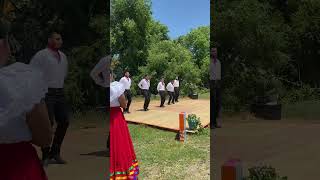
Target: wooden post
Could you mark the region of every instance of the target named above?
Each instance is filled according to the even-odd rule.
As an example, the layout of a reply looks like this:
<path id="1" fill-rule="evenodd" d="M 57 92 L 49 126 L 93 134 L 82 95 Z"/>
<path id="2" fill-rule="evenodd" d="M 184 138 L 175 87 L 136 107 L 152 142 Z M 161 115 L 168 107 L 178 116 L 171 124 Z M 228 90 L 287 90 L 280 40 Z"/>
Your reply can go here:
<path id="1" fill-rule="evenodd" d="M 221 169 L 221 180 L 242 180 L 243 178 L 242 172 L 242 168 L 241 161 L 238 159 L 232 159 L 226 162 L 225 162 Z"/>
<path id="2" fill-rule="evenodd" d="M 185 128 L 185 122 L 184 124 L 185 118 L 184 119 L 185 113 L 181 112 L 180 111 L 179 118 L 179 141 L 180 141 L 184 142 L 185 136 L 184 138 Z"/>

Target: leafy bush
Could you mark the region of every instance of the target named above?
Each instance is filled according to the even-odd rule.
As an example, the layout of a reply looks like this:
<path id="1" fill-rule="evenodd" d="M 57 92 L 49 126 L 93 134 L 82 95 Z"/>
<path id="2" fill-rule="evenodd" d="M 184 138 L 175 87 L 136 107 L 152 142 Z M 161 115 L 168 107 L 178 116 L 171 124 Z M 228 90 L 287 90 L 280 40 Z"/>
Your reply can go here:
<path id="1" fill-rule="evenodd" d="M 320 95 L 319 90 L 313 89 L 309 86 L 307 85 L 303 85 L 301 88 L 288 90 L 288 92 L 282 97 L 281 98 L 281 102 L 285 104 L 294 103 L 311 100 L 320 100 Z"/>
<path id="2" fill-rule="evenodd" d="M 260 167 L 253 167 L 249 169 L 249 176 L 243 179 L 246 180 L 285 180 L 289 179 L 286 177 L 282 177 L 276 172 L 275 168 L 268 166 L 264 166 Z"/>

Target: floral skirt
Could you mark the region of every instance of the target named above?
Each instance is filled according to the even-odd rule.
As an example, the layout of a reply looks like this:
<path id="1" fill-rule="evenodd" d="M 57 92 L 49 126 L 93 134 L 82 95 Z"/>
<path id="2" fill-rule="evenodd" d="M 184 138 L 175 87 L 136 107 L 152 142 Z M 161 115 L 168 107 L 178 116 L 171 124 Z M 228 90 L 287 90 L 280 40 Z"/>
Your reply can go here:
<path id="1" fill-rule="evenodd" d="M 120 107 L 111 107 L 110 116 L 110 180 L 126 180 L 124 179 L 133 180 L 138 180 L 139 170 L 138 161 L 137 161 L 133 145 L 127 124 L 121 109 Z"/>

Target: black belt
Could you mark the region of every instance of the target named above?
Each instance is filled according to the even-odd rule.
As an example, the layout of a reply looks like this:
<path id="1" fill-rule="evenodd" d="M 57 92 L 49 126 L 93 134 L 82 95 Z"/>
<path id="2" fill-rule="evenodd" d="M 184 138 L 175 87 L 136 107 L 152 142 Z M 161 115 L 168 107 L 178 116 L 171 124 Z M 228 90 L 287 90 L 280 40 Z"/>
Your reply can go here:
<path id="1" fill-rule="evenodd" d="M 53 94 L 57 95 L 64 94 L 64 89 L 62 88 L 48 88 L 48 94 Z"/>

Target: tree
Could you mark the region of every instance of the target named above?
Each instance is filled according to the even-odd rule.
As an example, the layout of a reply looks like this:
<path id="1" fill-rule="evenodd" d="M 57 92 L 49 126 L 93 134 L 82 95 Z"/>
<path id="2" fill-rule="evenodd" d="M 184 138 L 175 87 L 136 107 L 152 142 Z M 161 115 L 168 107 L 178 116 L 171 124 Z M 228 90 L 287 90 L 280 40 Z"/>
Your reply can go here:
<path id="1" fill-rule="evenodd" d="M 148 40 L 149 29 L 151 21 L 151 2 L 148 0 L 138 0 L 134 1 L 130 0 L 111 0 L 111 36 L 112 54 L 117 54 L 121 63 L 120 66 L 121 69 L 128 69 L 134 75 L 138 73 L 138 67 L 146 64 L 148 45 L 149 47 Z"/>
<path id="2" fill-rule="evenodd" d="M 151 89 L 153 93 L 156 93 L 156 87 L 161 77 L 164 77 L 166 82 L 167 83 L 172 80 L 177 76 L 181 78 L 182 92 L 185 94 L 189 93 L 191 89 L 189 88 L 192 86 L 198 86 L 200 82 L 200 74 L 199 70 L 193 62 L 192 59 L 192 55 L 190 51 L 178 43 L 169 40 L 165 40 L 158 43 L 153 44 L 150 48 L 146 66 L 139 67 L 141 74 L 140 79 L 145 74 L 149 74 L 153 77 L 152 81 Z"/>
<path id="3" fill-rule="evenodd" d="M 283 76 L 283 69 L 287 67 L 289 59 L 288 50 L 288 33 L 290 29 L 285 23 L 283 16 L 279 13 L 270 14 L 272 7 L 267 3 L 254 0 L 244 0 L 240 1 L 225 2 L 220 5 L 216 5 L 219 9 L 212 18 L 214 25 L 211 30 L 213 42 L 218 48 L 218 56 L 222 63 L 223 76 L 224 80 L 224 86 L 227 98 L 224 102 L 232 106 L 236 101 L 240 105 L 247 104 L 252 100 L 254 96 L 266 94 L 265 85 L 276 76 Z"/>
<path id="4" fill-rule="evenodd" d="M 180 43 L 187 48 L 192 52 L 193 58 L 195 60 L 195 64 L 197 64 L 199 68 L 203 65 L 203 60 L 204 62 L 206 57 L 207 58 L 209 54 L 210 36 L 210 27 L 208 26 L 202 26 L 204 27 L 199 27 L 195 29 L 194 29 L 186 35 L 182 36 L 178 38 L 178 42 Z"/>

